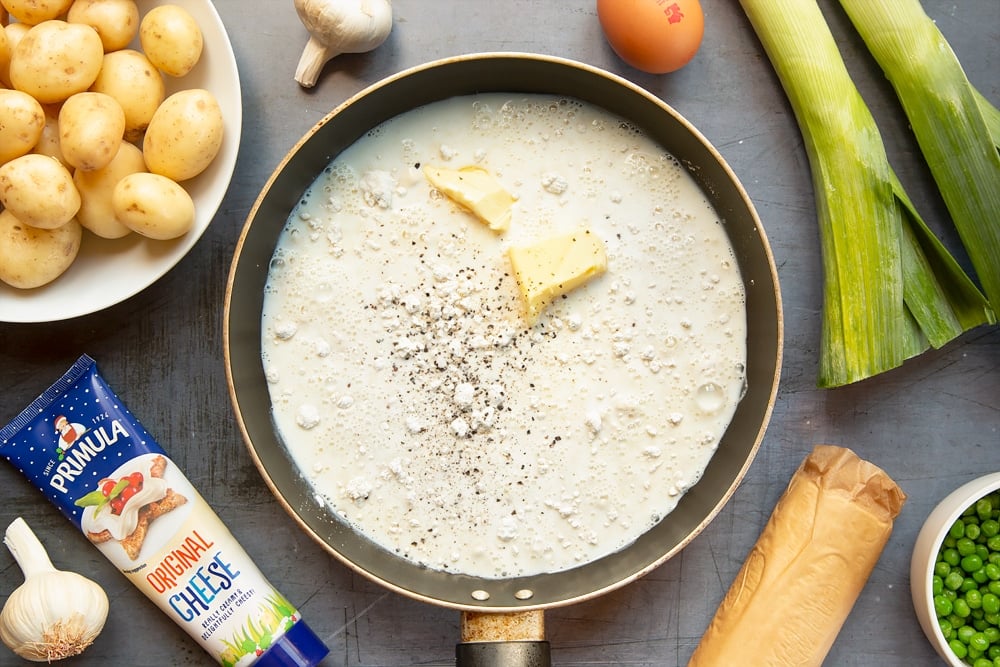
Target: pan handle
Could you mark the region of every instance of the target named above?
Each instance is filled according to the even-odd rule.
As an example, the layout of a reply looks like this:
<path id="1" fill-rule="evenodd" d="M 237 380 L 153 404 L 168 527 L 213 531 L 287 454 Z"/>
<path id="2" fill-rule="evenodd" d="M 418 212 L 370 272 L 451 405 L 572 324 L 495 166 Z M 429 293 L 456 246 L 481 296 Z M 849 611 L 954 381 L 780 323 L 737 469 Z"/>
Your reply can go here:
<path id="1" fill-rule="evenodd" d="M 544 611 L 537 610 L 527 612 L 495 613 L 463 612 L 461 621 L 462 641 L 456 647 L 456 667 L 551 667 L 550 644 L 544 638 Z"/>

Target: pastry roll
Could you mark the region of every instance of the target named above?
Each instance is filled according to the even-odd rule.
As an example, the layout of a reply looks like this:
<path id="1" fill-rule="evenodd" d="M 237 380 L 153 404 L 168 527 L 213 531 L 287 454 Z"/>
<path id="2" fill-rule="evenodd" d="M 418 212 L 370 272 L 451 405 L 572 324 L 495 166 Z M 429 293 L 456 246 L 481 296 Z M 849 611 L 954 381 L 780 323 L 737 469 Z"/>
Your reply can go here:
<path id="1" fill-rule="evenodd" d="M 859 457 L 847 448 L 818 444 L 797 470 L 727 593 L 689 662 L 689 667 L 717 667 L 724 665 L 820 667 L 890 537 L 894 521 L 907 496 L 883 470 Z"/>

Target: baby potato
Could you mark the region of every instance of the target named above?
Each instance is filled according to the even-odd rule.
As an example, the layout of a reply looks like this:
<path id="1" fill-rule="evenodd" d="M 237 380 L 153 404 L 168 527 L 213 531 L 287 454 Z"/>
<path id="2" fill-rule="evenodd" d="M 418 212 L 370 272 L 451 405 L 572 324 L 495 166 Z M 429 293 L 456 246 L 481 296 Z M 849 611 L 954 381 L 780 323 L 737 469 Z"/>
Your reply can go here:
<path id="1" fill-rule="evenodd" d="M 58 114 L 59 109 L 53 106 L 49 105 L 43 108 L 45 115 L 45 124 L 40 138 L 34 147 L 31 152 L 55 158 L 68 168 L 73 169 L 65 160 L 62 155 L 59 142 Z"/>
<path id="2" fill-rule="evenodd" d="M 103 61 L 103 46 L 97 32 L 88 25 L 68 23 L 60 20 L 48 20 L 31 27 L 18 42 L 12 51 L 9 74 L 13 87 L 29 94 L 43 104 L 61 102 L 76 93 L 87 90 L 96 78 Z"/>
<path id="3" fill-rule="evenodd" d="M 2 210 L 0 214 L 0 281 L 19 289 L 29 289 L 41 286 L 54 280 L 68 269 L 78 254 L 82 237 L 82 226 L 74 219 L 55 229 L 39 229 L 23 223 L 9 210 Z"/>
<path id="4" fill-rule="evenodd" d="M 135 142 L 141 139 L 154 113 L 165 98 L 165 85 L 161 74 L 145 55 L 138 51 L 130 49 L 124 49 L 105 54 L 102 67 L 90 90 L 107 94 L 116 99 L 123 109 L 125 116 L 124 139 Z"/>
<path id="5" fill-rule="evenodd" d="M 223 119 L 221 109 L 216 99 L 209 91 L 202 89 L 190 89 L 177 92 L 167 97 L 154 114 L 148 125 L 143 141 L 143 151 L 149 171 L 162 175 L 179 182 L 192 178 L 205 170 L 219 152 L 223 138 Z"/>
<path id="6" fill-rule="evenodd" d="M 4 28 L 0 24 L 0 87 L 9 87 L 10 83 L 9 78 L 9 68 L 11 53 L 11 49 L 10 40 Z"/>
<path id="7" fill-rule="evenodd" d="M 188 73 L 197 63 L 201 56 L 203 45 L 203 35 L 195 19 L 184 9 L 175 5 L 161 5 L 150 10 L 142 19 L 139 29 L 139 37 L 142 50 L 154 65 L 170 76 L 181 77 Z"/>
<path id="8" fill-rule="evenodd" d="M 45 21 L 55 19 L 66 13 L 74 0 L 2 0 L 4 6 L 12 17 L 18 21 L 30 25 L 36 25 Z"/>
<path id="9" fill-rule="evenodd" d="M 66 162 L 78 169 L 91 170 L 106 166 L 115 156 L 123 139 L 126 121 L 123 109 L 115 98 L 104 93 L 94 92 L 84 92 L 75 94 L 67 99 L 60 110 L 58 120 L 61 151 Z"/>
<path id="10" fill-rule="evenodd" d="M 66 18 L 67 22 L 90 25 L 97 31 L 106 53 L 125 48 L 137 34 L 139 23 L 139 10 L 134 0 L 75 0 L 69 8 Z"/>
<path id="11" fill-rule="evenodd" d="M 115 186 L 112 193 L 112 205 L 116 218 L 134 231 L 146 237 L 161 240 L 173 239 L 183 235 L 193 226 L 195 215 L 194 203 L 190 196 L 179 184 L 164 176 L 152 173 L 133 173 L 122 178 Z"/>
<path id="12" fill-rule="evenodd" d="M 141 149 L 130 143 L 122 142 L 114 159 L 105 167 L 91 171 L 77 170 L 72 177 L 80 194 L 82 203 L 76 217 L 82 226 L 100 237 L 111 239 L 123 237 L 133 231 L 116 217 L 112 203 L 112 194 L 117 183 L 127 175 L 146 171 Z"/>
<path id="13" fill-rule="evenodd" d="M 45 124 L 45 113 L 40 103 L 28 94 L 17 90 L 0 89 L 0 164 L 30 152 L 41 138 Z"/>
<path id="14" fill-rule="evenodd" d="M 31 25 L 17 22 L 7 24 L 4 28 L 4 31 L 8 41 L 9 48 L 12 54 L 16 46 L 31 27 Z"/>
<path id="15" fill-rule="evenodd" d="M 60 161 L 34 152 L 13 159 L 0 167 L 0 202 L 23 223 L 41 229 L 54 229 L 66 224 L 80 208 L 80 194 L 73 183 L 73 177 Z"/>

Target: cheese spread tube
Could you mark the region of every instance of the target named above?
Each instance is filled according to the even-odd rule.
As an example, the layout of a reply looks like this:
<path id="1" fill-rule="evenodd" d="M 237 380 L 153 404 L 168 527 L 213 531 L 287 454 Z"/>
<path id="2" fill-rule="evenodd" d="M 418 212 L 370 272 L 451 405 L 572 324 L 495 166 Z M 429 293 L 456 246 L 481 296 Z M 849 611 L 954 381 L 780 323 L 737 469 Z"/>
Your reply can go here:
<path id="1" fill-rule="evenodd" d="M 301 618 L 296 608 L 270 584 L 210 506 L 102 378 L 93 359 L 85 355 L 57 382 L 0 431 L 0 453 L 37 486 L 126 577 L 225 667 L 312 667 L 329 651 Z"/>
<path id="2" fill-rule="evenodd" d="M 894 521 L 905 500 L 905 493 L 879 467 L 861 459 L 849 449 L 818 444 L 795 473 L 717 611 L 689 663 L 689 667 L 716 667 L 720 665 L 817 666 L 821 665 L 889 539 Z M 775 614 L 780 612 L 780 624 L 775 622 Z"/>

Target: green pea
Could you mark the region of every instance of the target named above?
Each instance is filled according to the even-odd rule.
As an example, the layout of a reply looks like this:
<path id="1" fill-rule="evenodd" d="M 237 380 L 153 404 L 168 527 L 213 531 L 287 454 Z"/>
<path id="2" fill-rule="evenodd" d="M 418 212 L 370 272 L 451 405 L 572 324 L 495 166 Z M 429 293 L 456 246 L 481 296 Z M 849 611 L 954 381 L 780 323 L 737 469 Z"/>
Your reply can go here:
<path id="1" fill-rule="evenodd" d="M 975 508 L 976 514 L 980 520 L 985 520 L 991 518 L 993 509 L 991 499 L 987 496 L 977 501 Z"/>
<path id="2" fill-rule="evenodd" d="M 968 653 L 966 645 L 957 639 L 953 639 L 948 642 L 949 647 L 954 655 L 960 659 L 964 659 Z"/>
<path id="3" fill-rule="evenodd" d="M 945 577 L 949 574 L 951 570 L 951 566 L 947 563 L 943 561 L 939 561 L 935 563 L 934 572 L 935 576 L 940 577 Z"/>
<path id="4" fill-rule="evenodd" d="M 969 617 L 972 611 L 966 600 L 960 597 L 954 600 L 952 604 L 954 613 L 964 619 Z"/>
<path id="5" fill-rule="evenodd" d="M 1000 551 L 1000 534 L 989 537 L 986 544 L 989 549 L 994 552 Z"/>
<path id="6" fill-rule="evenodd" d="M 938 617 L 938 624 L 942 634 L 946 640 L 950 639 L 954 633 L 954 629 L 950 621 L 946 618 Z"/>
<path id="7" fill-rule="evenodd" d="M 965 599 L 971 609 L 980 609 L 982 606 L 982 595 L 977 588 L 973 590 L 970 590 L 965 593 Z"/>
<path id="8" fill-rule="evenodd" d="M 936 575 L 932 577 L 932 595 L 940 595 L 943 590 L 943 579 L 939 576 Z"/>
<path id="9" fill-rule="evenodd" d="M 1000 565 L 991 562 L 984 566 L 984 570 L 989 580 L 994 581 L 1000 580 Z"/>
<path id="10" fill-rule="evenodd" d="M 977 632 L 972 626 L 964 625 L 957 629 L 956 634 L 957 637 L 963 644 L 968 645 L 972 637 Z"/>
<path id="11" fill-rule="evenodd" d="M 955 548 L 945 548 L 941 554 L 941 560 L 952 567 L 958 566 L 962 557 Z"/>
<path id="12" fill-rule="evenodd" d="M 994 667 L 994 662 L 988 658 L 978 657 L 973 663 L 973 667 Z"/>
<path id="13" fill-rule="evenodd" d="M 987 585 L 989 592 L 993 593 L 1000 596 L 1000 581 L 990 581 Z"/>
<path id="14" fill-rule="evenodd" d="M 964 557 L 975 553 L 975 543 L 970 539 L 966 537 L 957 539 L 955 547 L 958 551 L 960 555 Z"/>
<path id="15" fill-rule="evenodd" d="M 962 585 L 964 578 L 962 574 L 958 571 L 952 571 L 943 580 L 944 585 L 947 589 L 954 590 L 958 590 Z"/>
<path id="16" fill-rule="evenodd" d="M 995 659 L 1000 658 L 1000 646 L 991 646 L 987 653 L 988 657 Z"/>
<path id="17" fill-rule="evenodd" d="M 948 535 L 956 539 L 957 540 L 965 536 L 965 525 L 961 518 L 955 520 L 951 527 L 950 527 Z"/>
<path id="18" fill-rule="evenodd" d="M 982 596 L 982 608 L 985 614 L 992 615 L 1000 613 L 1000 597 L 992 593 L 987 593 Z"/>
<path id="19" fill-rule="evenodd" d="M 984 634 L 991 644 L 994 644 L 1000 641 L 1000 629 L 995 626 L 991 626 L 983 631 Z"/>
<path id="20" fill-rule="evenodd" d="M 979 555 L 971 554 L 962 558 L 961 565 L 962 569 L 970 573 L 975 571 L 983 567 L 983 560 Z"/>
<path id="21" fill-rule="evenodd" d="M 979 556 L 984 562 L 988 562 L 991 555 L 991 552 L 985 544 L 977 544 L 976 547 L 975 554 Z"/>
<path id="22" fill-rule="evenodd" d="M 989 579 L 984 567 L 979 569 L 975 571 L 970 574 L 971 578 L 979 584 L 985 584 Z"/>
<path id="23" fill-rule="evenodd" d="M 941 594 L 933 597 L 936 615 L 939 617 L 945 617 L 951 615 L 953 612 L 953 604 L 951 600 Z"/>
<path id="24" fill-rule="evenodd" d="M 964 593 L 973 590 L 978 590 L 979 585 L 977 581 L 970 576 L 964 578 L 959 590 Z"/>
<path id="25" fill-rule="evenodd" d="M 992 518 L 982 522 L 980 526 L 982 535 L 988 538 L 1000 534 L 1000 522 Z"/>
<path id="26" fill-rule="evenodd" d="M 965 536 L 970 539 L 975 541 L 979 538 L 981 533 L 981 529 L 978 524 L 970 523 L 965 526 Z"/>

